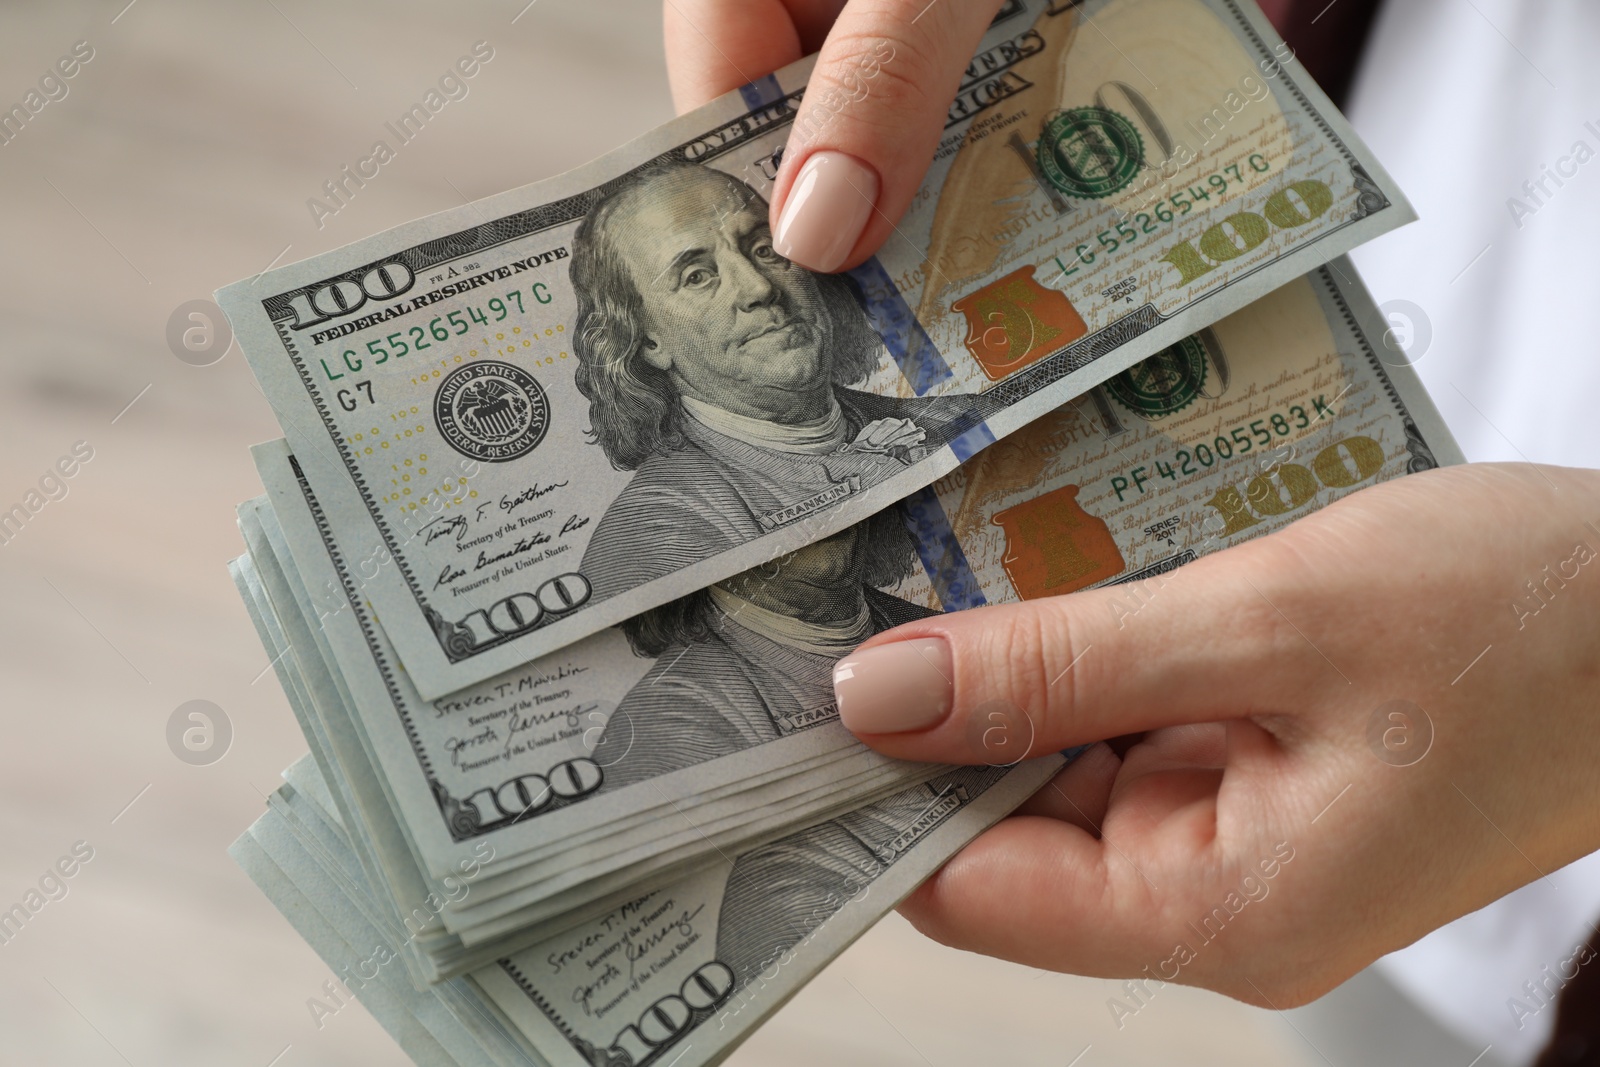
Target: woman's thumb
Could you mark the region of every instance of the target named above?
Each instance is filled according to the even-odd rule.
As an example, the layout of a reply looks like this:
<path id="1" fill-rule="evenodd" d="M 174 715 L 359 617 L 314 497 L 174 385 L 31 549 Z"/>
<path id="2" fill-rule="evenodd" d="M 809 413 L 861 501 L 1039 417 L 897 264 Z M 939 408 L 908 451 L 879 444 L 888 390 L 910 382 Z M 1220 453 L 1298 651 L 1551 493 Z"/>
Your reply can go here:
<path id="1" fill-rule="evenodd" d="M 1117 587 L 1053 598 L 965 611 L 923 620 L 874 637 L 836 666 L 834 682 L 842 723 L 876 749 L 896 758 L 945 763 L 1004 765 L 1036 755 L 1149 729 L 1234 718 L 1283 700 L 1280 672 L 1264 668 L 1263 661 L 1286 646 L 1283 620 L 1241 572 L 1251 556 L 1236 550 L 1185 567 L 1167 578 L 1145 584 L 1136 597 Z"/>

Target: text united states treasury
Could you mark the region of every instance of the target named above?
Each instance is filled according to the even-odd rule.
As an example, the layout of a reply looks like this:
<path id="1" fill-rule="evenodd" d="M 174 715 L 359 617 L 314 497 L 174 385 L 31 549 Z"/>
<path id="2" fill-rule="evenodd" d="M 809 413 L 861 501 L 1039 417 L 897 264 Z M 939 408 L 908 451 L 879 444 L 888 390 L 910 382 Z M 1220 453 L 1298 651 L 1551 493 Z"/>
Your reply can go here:
<path id="1" fill-rule="evenodd" d="M 836 532 L 929 485 L 996 440 L 1337 255 L 1415 217 L 1402 195 L 1251 4 L 1225 0 L 1006 0 L 965 75 L 932 167 L 894 235 L 875 258 L 842 276 L 812 275 L 774 254 L 766 227 L 767 197 L 806 89 L 809 60 L 752 83 L 574 172 L 439 214 L 223 290 L 217 294 L 296 454 L 315 453 L 328 525 L 422 696 L 432 700 Z M 866 93 L 902 59 L 886 44 L 812 104 L 815 121 Z"/>

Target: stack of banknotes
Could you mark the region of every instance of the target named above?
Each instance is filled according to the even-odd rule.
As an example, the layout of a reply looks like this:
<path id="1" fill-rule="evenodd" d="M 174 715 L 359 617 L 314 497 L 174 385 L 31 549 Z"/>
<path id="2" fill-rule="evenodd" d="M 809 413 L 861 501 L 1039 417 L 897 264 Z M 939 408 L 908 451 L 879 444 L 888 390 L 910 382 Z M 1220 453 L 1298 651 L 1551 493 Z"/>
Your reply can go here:
<path id="1" fill-rule="evenodd" d="M 1007 0 L 967 71 L 931 172 L 888 245 L 860 268 L 827 278 L 793 267 L 772 251 L 766 200 L 811 69 L 806 61 L 743 88 L 573 173 L 457 208 L 224 289 L 218 296 L 286 436 L 253 452 L 267 494 L 238 508 L 246 549 L 231 571 L 310 747 L 234 851 L 239 862 L 333 970 L 324 1010 L 360 999 L 419 1064 L 685 1065 L 715 1062 L 956 851 L 1046 782 L 1073 755 L 1002 752 L 978 768 L 906 764 L 868 751 L 839 724 L 831 668 L 868 636 L 941 612 L 1125 585 L 1108 611 L 1137 613 L 1143 591 L 1201 555 L 1269 533 L 1362 487 L 1460 460 L 1452 442 L 1344 252 L 1413 218 L 1405 199 L 1250 3 L 1236 0 Z M 871 92 L 888 55 L 863 65 L 853 92 Z"/>

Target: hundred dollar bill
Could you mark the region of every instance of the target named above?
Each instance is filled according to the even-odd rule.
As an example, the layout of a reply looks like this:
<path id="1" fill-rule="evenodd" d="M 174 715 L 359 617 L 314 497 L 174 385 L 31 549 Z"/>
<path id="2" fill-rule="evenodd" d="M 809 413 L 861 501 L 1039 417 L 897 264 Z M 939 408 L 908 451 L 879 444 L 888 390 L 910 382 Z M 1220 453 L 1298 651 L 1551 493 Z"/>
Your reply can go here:
<path id="1" fill-rule="evenodd" d="M 1390 345 L 1386 322 L 1343 256 L 1108 381 L 1082 399 L 1040 419 L 899 505 L 920 546 L 941 546 L 923 559 L 933 594 L 907 598 L 946 610 L 1060 595 L 1098 586 L 1127 585 L 1127 596 L 1108 607 L 1121 621 L 1136 614 L 1174 571 L 1200 555 L 1266 535 L 1365 486 L 1465 460 L 1403 353 Z"/>
<path id="2" fill-rule="evenodd" d="M 742 824 L 740 789 L 793 777 L 798 796 L 815 796 L 802 773 L 841 776 L 832 798 L 845 805 L 938 771 L 887 762 L 861 748 L 839 724 L 832 700 L 831 665 L 868 634 L 933 613 L 1124 582 L 1130 595 L 1111 610 L 1135 614 L 1159 579 L 1200 555 L 1274 530 L 1365 486 L 1461 459 L 1415 375 L 1384 346 L 1385 323 L 1343 257 L 1152 357 L 975 458 L 957 472 L 853 528 L 478 685 L 429 703 L 410 685 L 325 529 L 315 497 L 282 444 L 256 453 L 300 580 L 345 589 L 337 601 L 302 607 L 340 666 L 353 716 L 422 870 L 442 877 L 487 844 L 501 857 L 499 881 L 445 915 L 446 924 L 472 946 L 572 906 L 564 902 L 672 862 L 687 863 L 770 833 L 775 823 Z M 683 803 L 717 823 L 683 823 Z"/>
<path id="3" fill-rule="evenodd" d="M 472 980 L 553 1067 L 673 1062 L 685 1067 L 718 1062 L 823 968 L 983 829 L 1008 813 L 1049 780 L 1064 762 L 1058 755 L 1010 768 L 961 768 L 875 804 L 709 865 L 689 878 L 644 892 L 607 914 L 472 973 Z"/>
<path id="4" fill-rule="evenodd" d="M 807 60 L 749 85 L 575 172 L 427 218 L 223 290 L 218 296 L 296 454 L 327 459 L 314 481 L 332 531 L 421 695 L 433 700 L 843 529 L 936 480 L 992 442 L 1321 263 L 1414 217 L 1402 195 L 1248 0 L 1006 0 L 966 73 L 931 170 L 895 235 L 876 257 L 844 276 L 814 276 L 775 255 L 767 229 L 767 198 L 811 70 Z M 902 60 L 888 47 L 866 59 L 840 94 L 866 94 Z M 839 98 L 823 97 L 812 114 L 824 117 Z"/>
<path id="5" fill-rule="evenodd" d="M 588 812 L 594 820 L 565 822 L 569 832 L 516 836 L 494 833 L 535 818 L 563 800 L 539 775 L 522 773 L 495 791 L 509 810 L 499 823 L 464 837 L 464 851 L 449 869 L 425 863 L 405 825 L 398 821 L 392 790 L 376 767 L 371 739 L 351 710 L 348 691 L 292 589 L 298 579 L 277 562 L 288 559 L 271 511 L 254 503 L 241 507 L 241 527 L 251 551 L 231 567 L 322 771 L 337 788 L 339 809 L 364 843 L 358 855 L 374 881 L 399 899 L 443 898 L 447 935 L 417 939 L 417 965 L 426 977 L 458 972 L 484 952 L 470 947 L 508 934 L 576 908 L 592 907 L 636 880 L 691 863 L 700 853 L 739 846 L 871 801 L 937 772 L 889 762 L 856 745 L 831 760 L 801 759 L 779 771 L 720 780 L 687 796 L 635 789 L 627 796 L 633 806 Z M 451 876 L 493 862 L 493 872 L 476 880 L 472 900 L 464 903 L 448 893 Z M 535 840 L 537 855 L 501 855 L 496 849 Z M 505 729 L 505 715 L 488 708 L 487 720 Z M 532 706 L 526 699 L 506 706 Z"/>
<path id="6" fill-rule="evenodd" d="M 334 970 L 336 978 L 306 1003 L 314 1019 L 337 1011 L 352 997 L 363 1001 L 417 1062 L 547 1063 L 557 1067 L 677 1063 L 683 1067 L 720 1062 L 782 1004 L 975 835 L 1009 812 L 1060 768 L 1063 757 L 1051 756 L 1012 768 L 966 768 L 773 842 L 719 858 L 687 877 L 646 887 L 613 909 L 424 993 L 407 988 L 395 964 L 410 927 L 373 914 L 377 903 L 350 856 L 344 829 L 293 788 L 280 789 L 269 810 L 231 850 L 237 861 Z"/>
<path id="7" fill-rule="evenodd" d="M 820 589 L 817 571 L 830 571 L 837 604 L 864 613 L 837 625 L 832 618 L 710 602 L 674 605 L 444 698 L 428 702 L 416 693 L 366 602 L 351 594 L 355 579 L 329 538 L 301 463 L 280 440 L 254 449 L 275 522 L 303 586 L 337 591 L 332 598 L 311 594 L 278 614 L 301 617 L 301 655 L 320 654 L 341 688 L 327 703 L 347 704 L 363 750 L 369 753 L 428 872 L 437 877 L 453 871 L 487 840 L 503 859 L 537 853 L 522 868 L 557 876 L 574 864 L 573 849 L 592 867 L 679 845 L 715 848 L 706 820 L 750 811 L 749 791 L 770 784 L 791 787 L 795 802 L 826 784 L 832 805 L 848 803 L 856 786 L 875 791 L 881 778 L 905 785 L 938 769 L 895 761 L 863 749 L 838 723 L 831 688 L 831 665 L 868 635 L 931 613 L 885 594 L 870 583 L 880 571 L 908 572 L 918 557 L 902 524 L 893 516 L 795 553 L 788 566 L 739 588 L 775 608 L 782 598 Z M 671 743 L 660 744 L 653 731 L 688 721 Z M 889 548 L 868 543 L 875 524 Z M 805 817 L 805 805 L 789 803 L 791 819 Z"/>

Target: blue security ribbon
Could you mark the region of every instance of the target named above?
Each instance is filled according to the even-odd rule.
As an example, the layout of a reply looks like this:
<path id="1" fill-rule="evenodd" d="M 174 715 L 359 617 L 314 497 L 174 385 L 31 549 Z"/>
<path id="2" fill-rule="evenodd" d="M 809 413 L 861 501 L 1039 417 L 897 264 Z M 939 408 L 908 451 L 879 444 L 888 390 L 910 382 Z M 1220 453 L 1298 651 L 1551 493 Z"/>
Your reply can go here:
<path id="1" fill-rule="evenodd" d="M 921 396 L 954 377 L 952 372 L 878 259 L 874 257 L 846 273 L 858 284 L 867 317 L 916 395 Z"/>
<path id="2" fill-rule="evenodd" d="M 964 463 L 981 450 L 994 443 L 996 439 L 986 422 L 980 422 L 974 427 L 951 440 L 949 445 L 959 461 Z"/>
<path id="3" fill-rule="evenodd" d="M 954 611 L 987 605 L 987 601 L 934 490 L 928 487 L 901 501 L 902 515 L 911 534 L 924 568 L 945 611 Z"/>
<path id="4" fill-rule="evenodd" d="M 741 95 L 748 109 L 754 111 L 776 102 L 785 96 L 775 76 L 768 75 L 739 88 Z"/>

